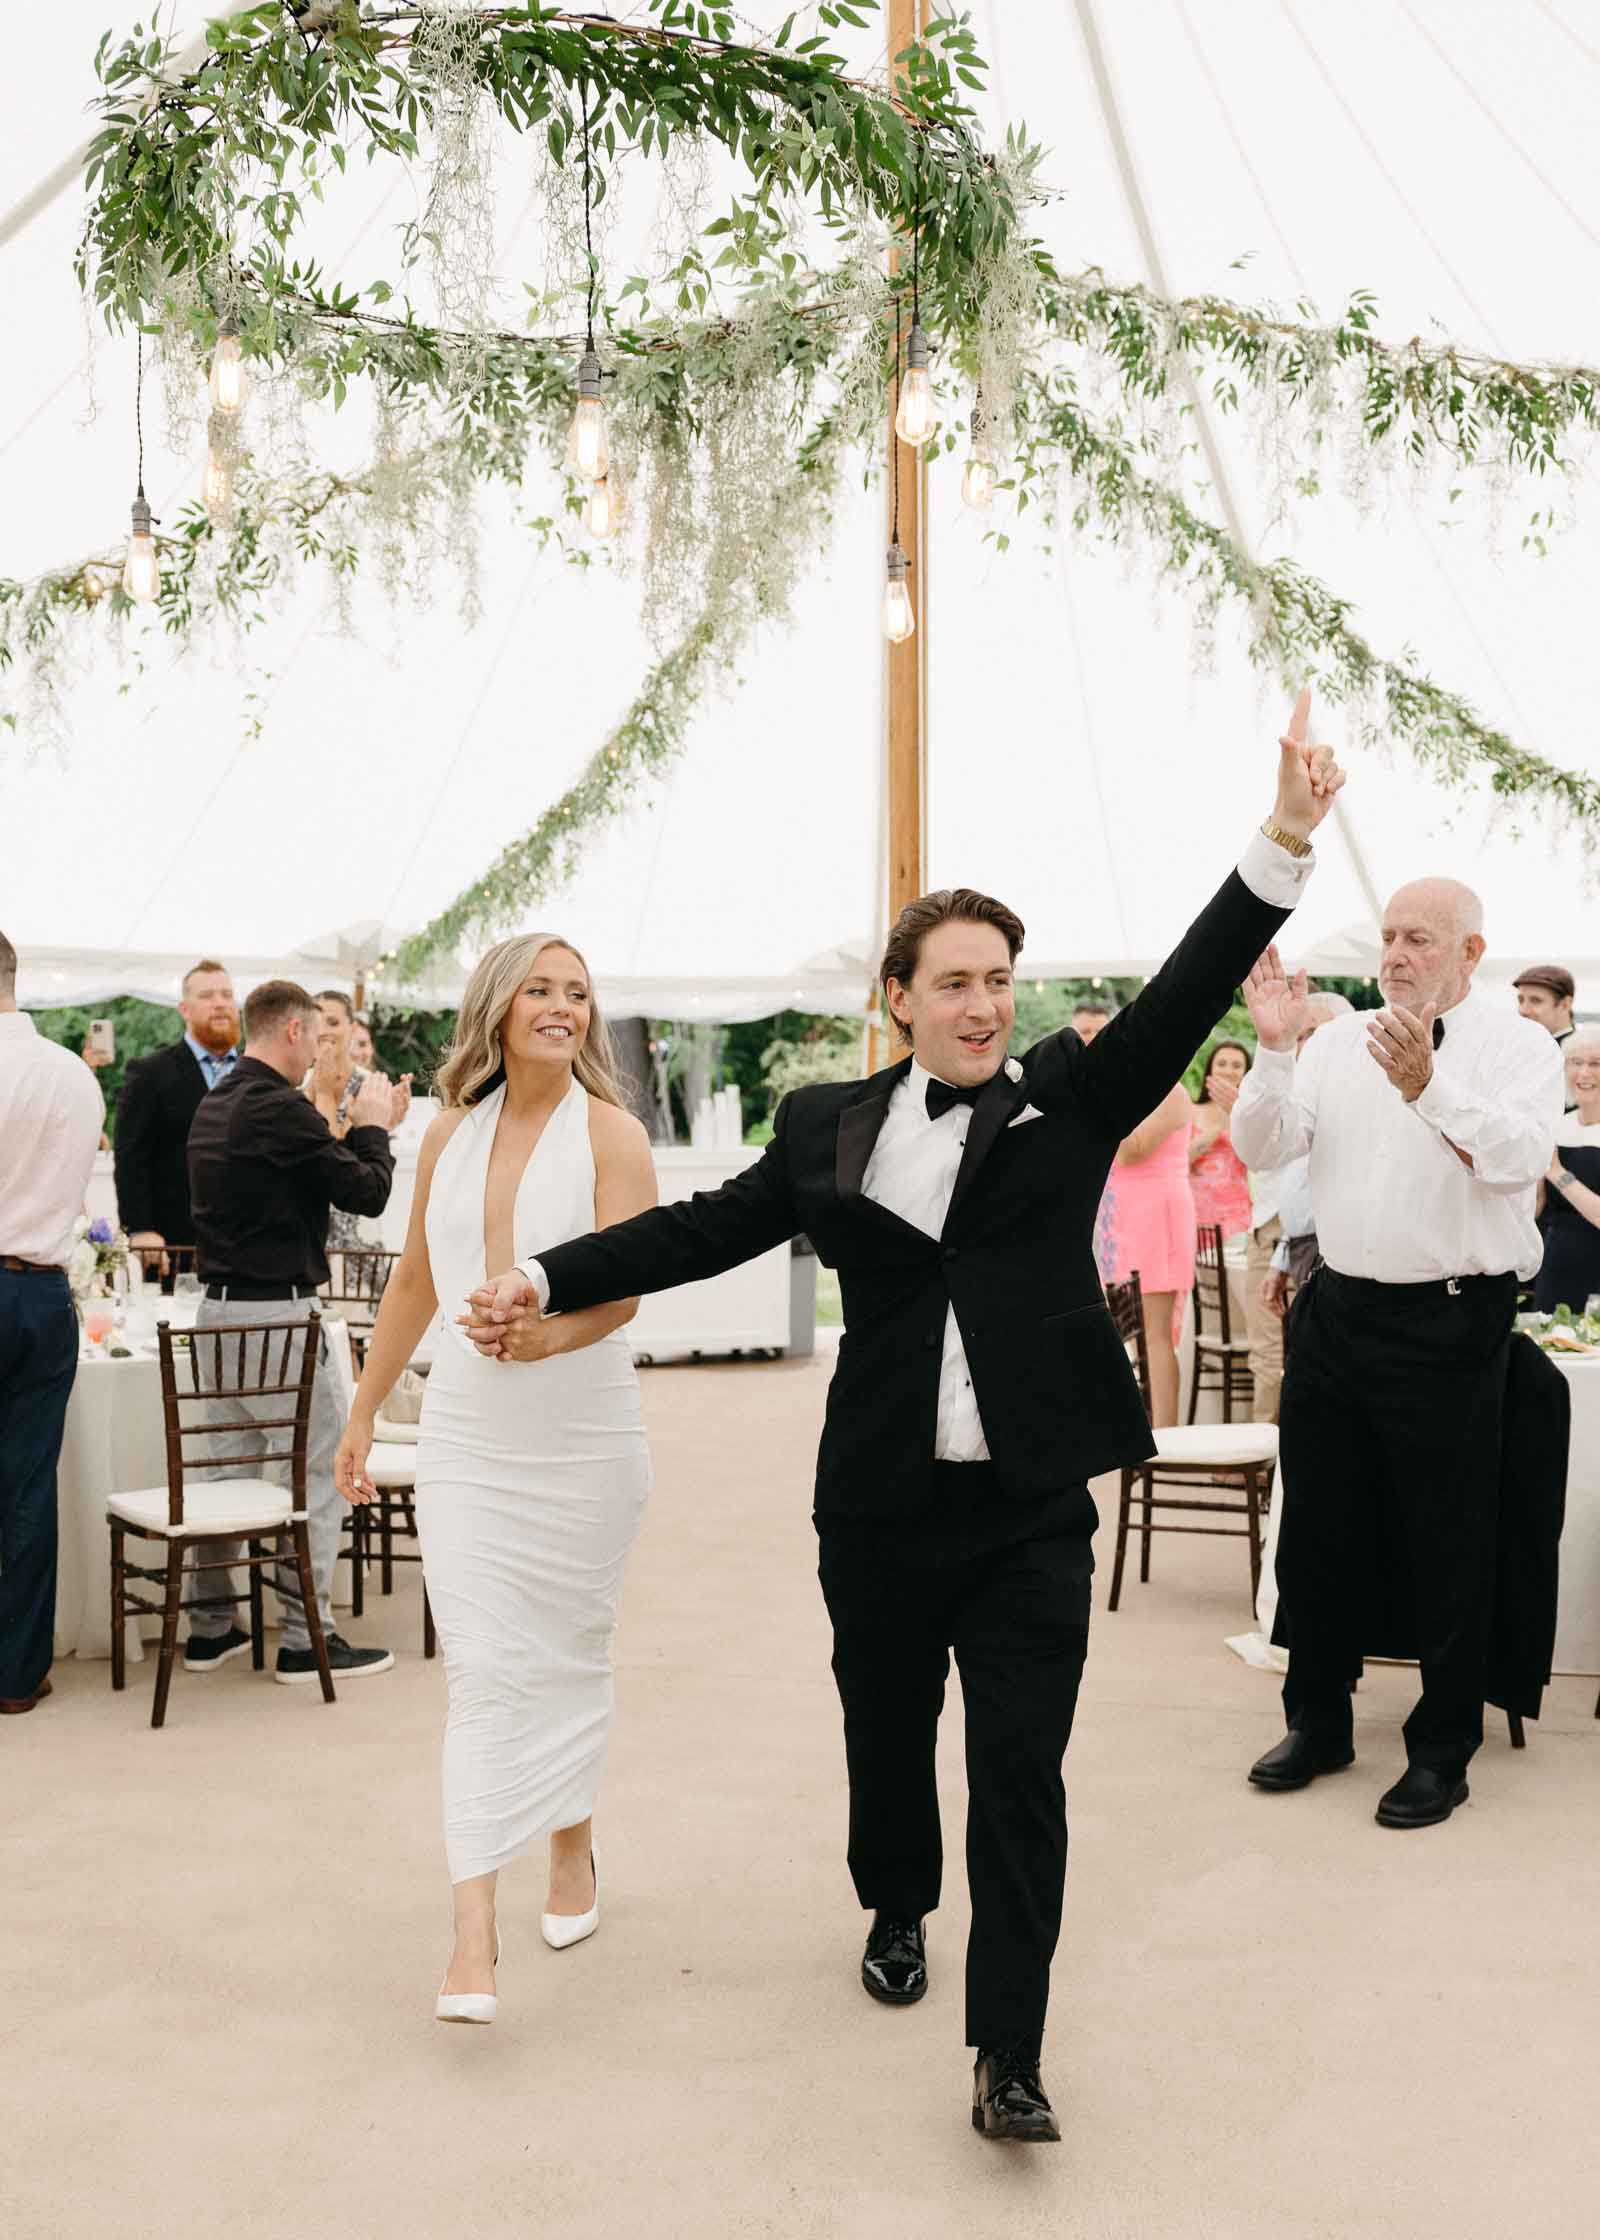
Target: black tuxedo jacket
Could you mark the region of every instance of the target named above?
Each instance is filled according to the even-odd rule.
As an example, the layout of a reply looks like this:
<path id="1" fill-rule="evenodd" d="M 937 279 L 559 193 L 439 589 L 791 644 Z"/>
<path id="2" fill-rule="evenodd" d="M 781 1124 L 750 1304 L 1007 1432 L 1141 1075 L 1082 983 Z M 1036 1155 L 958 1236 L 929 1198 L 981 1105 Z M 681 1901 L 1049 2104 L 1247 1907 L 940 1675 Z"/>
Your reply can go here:
<path id="1" fill-rule="evenodd" d="M 184 1040 L 128 1064 L 118 1103 L 114 1163 L 119 1218 L 126 1232 L 155 1231 L 171 1244 L 192 1244 L 195 1238 L 186 1161 L 186 1144 L 193 1117 L 208 1089 L 199 1064 Z"/>
<path id="2" fill-rule="evenodd" d="M 1004 1493 L 1023 1499 L 1068 1492 L 1089 1531 L 1096 1519 L 1082 1482 L 1105 1469 L 1148 1458 L 1153 1444 L 1135 1378 L 1106 1306 L 1091 1248 L 1097 1207 L 1115 1149 L 1171 1088 L 1289 912 L 1265 903 L 1232 874 L 1143 993 L 1086 1046 L 1069 1028 L 1033 1046 L 1014 1081 L 1002 1068 L 977 1099 L 943 1233 L 937 1240 L 863 1196 L 862 1184 L 890 1099 L 910 1060 L 862 1082 L 804 1088 L 783 1099 L 763 1159 L 728 1184 L 540 1254 L 554 1311 L 572 1310 L 709 1277 L 804 1232 L 841 1281 L 845 1322 L 817 1466 L 818 1516 L 913 1516 L 930 1496 L 945 1313 L 954 1304 L 991 1457 Z"/>

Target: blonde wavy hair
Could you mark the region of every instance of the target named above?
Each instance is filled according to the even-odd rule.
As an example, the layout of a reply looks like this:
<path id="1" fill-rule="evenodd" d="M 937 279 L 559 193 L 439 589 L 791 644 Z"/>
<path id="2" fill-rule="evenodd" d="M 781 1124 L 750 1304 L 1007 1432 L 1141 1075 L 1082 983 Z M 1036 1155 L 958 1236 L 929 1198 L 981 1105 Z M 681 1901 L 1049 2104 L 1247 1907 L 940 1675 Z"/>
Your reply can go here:
<path id="1" fill-rule="evenodd" d="M 512 936 L 493 947 L 476 965 L 462 998 L 455 1033 L 436 1074 L 434 1088 L 445 1109 L 473 1106 L 505 1081 L 501 1028 L 513 1002 L 543 950 L 559 946 L 577 957 L 590 988 L 590 1013 L 587 1037 L 573 1065 L 577 1080 L 592 1097 L 611 1105 L 626 1107 L 613 1043 L 597 999 L 586 960 L 570 941 L 551 932 Z"/>

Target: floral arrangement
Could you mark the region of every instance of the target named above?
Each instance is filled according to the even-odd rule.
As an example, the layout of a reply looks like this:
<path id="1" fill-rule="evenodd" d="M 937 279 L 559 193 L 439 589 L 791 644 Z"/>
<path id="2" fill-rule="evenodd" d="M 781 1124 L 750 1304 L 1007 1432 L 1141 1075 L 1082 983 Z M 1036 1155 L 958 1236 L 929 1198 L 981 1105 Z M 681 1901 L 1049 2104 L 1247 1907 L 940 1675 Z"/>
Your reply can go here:
<path id="1" fill-rule="evenodd" d="M 74 1227 L 74 1242 L 68 1261 L 68 1279 L 73 1296 L 80 1302 L 109 1288 L 118 1270 L 128 1266 L 128 1245 L 125 1233 L 106 1218 L 79 1215 Z"/>
<path id="2" fill-rule="evenodd" d="M 1547 1315 L 1531 1315 L 1520 1319 L 1520 1326 L 1547 1352 L 1562 1354 L 1600 1355 L 1600 1317 L 1576 1312 L 1563 1304 Z"/>

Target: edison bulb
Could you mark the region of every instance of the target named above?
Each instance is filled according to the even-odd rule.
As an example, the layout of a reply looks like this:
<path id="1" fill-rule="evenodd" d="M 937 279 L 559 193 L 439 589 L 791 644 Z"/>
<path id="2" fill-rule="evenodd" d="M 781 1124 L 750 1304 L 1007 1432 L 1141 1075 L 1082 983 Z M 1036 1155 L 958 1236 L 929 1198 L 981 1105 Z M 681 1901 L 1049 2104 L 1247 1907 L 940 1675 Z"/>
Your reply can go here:
<path id="1" fill-rule="evenodd" d="M 237 414 L 243 407 L 248 385 L 236 320 L 231 315 L 223 322 L 213 354 L 210 377 L 210 398 L 214 409 L 228 415 Z"/>
<path id="2" fill-rule="evenodd" d="M 584 522 L 589 535 L 598 540 L 610 539 L 621 525 L 622 499 L 620 487 L 615 477 L 608 472 L 593 481 L 584 508 Z"/>
<path id="3" fill-rule="evenodd" d="M 984 508 L 992 504 L 997 482 L 997 471 L 993 461 L 978 453 L 968 458 L 965 466 L 961 493 L 964 504 L 973 508 Z"/>
<path id="4" fill-rule="evenodd" d="M 896 429 L 900 439 L 909 445 L 919 447 L 930 439 L 934 431 L 937 416 L 931 380 L 926 367 L 908 367 L 903 376 L 896 416 Z"/>
<path id="5" fill-rule="evenodd" d="M 598 398 L 580 398 L 574 413 L 568 443 L 568 466 L 577 477 L 593 482 L 605 477 L 608 470 L 608 446 L 603 405 Z"/>
<path id="6" fill-rule="evenodd" d="M 903 579 L 894 579 L 886 587 L 883 605 L 883 624 L 886 638 L 892 643 L 902 643 L 913 634 L 915 626 L 914 616 L 907 586 Z"/>
<path id="7" fill-rule="evenodd" d="M 137 603 L 152 603 L 158 598 L 161 586 L 159 562 L 152 534 L 147 526 L 142 530 L 136 529 L 130 537 L 123 575 L 123 587 L 129 599 Z"/>

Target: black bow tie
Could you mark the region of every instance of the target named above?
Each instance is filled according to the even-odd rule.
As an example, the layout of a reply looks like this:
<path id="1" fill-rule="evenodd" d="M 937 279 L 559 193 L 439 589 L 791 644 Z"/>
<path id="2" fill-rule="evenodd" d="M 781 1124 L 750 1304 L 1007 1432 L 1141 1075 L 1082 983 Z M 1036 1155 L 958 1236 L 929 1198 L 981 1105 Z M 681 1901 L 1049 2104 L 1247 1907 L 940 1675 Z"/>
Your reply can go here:
<path id="1" fill-rule="evenodd" d="M 936 1077 L 929 1077 L 926 1089 L 926 1109 L 930 1120 L 936 1120 L 958 1105 L 973 1106 L 988 1083 L 981 1083 L 964 1087 L 954 1086 Z"/>

